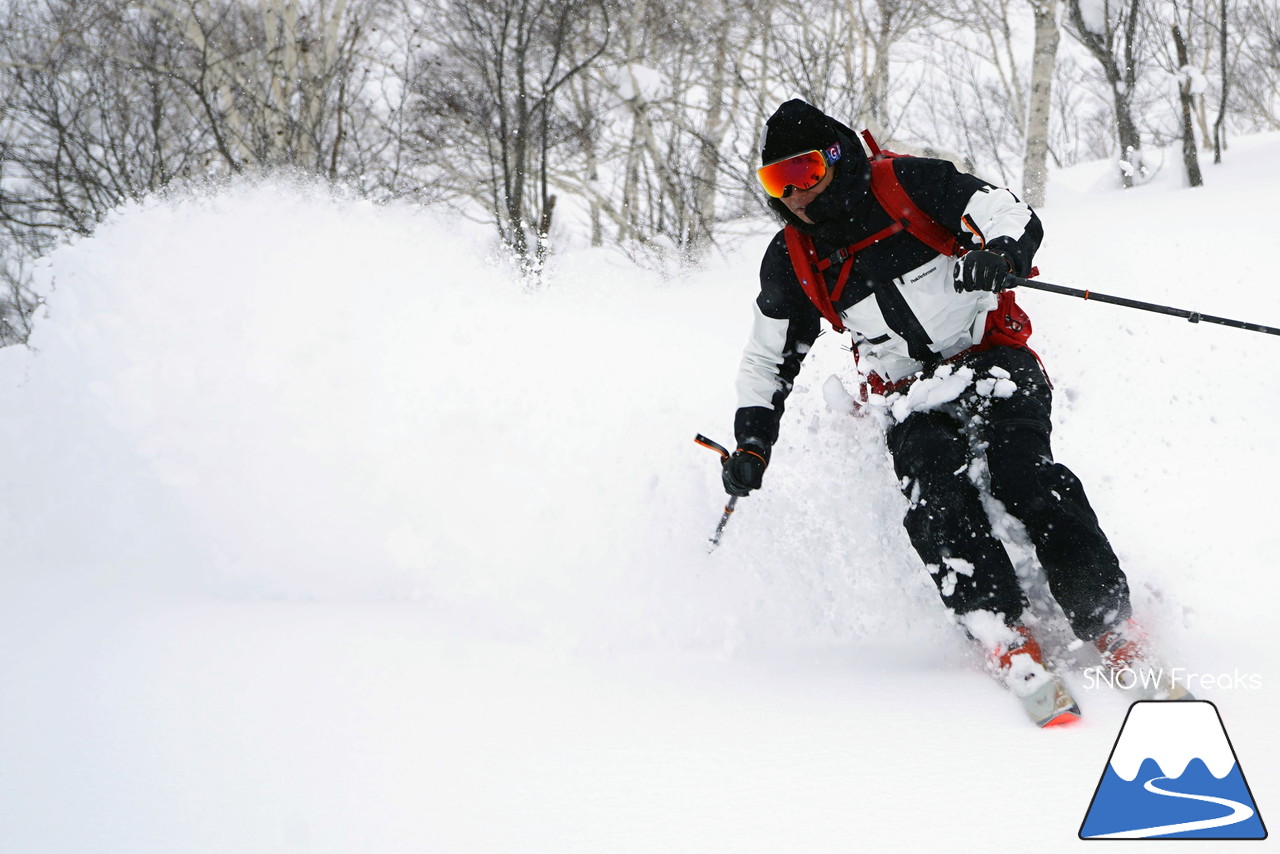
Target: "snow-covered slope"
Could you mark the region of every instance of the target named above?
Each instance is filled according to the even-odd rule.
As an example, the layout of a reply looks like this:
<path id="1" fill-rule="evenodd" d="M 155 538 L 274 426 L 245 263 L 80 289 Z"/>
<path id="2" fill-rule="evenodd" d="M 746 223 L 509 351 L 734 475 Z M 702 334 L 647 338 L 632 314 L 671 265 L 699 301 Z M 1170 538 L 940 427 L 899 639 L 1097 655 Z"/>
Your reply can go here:
<path id="1" fill-rule="evenodd" d="M 561 257 L 545 292 L 530 296 L 502 263 L 486 258 L 487 232 L 429 211 L 376 206 L 281 181 L 132 205 L 45 264 L 50 302 L 29 350 L 0 350 L 0 437 L 4 445 L 0 634 L 0 850 L 19 852 L 182 852 L 841 851 L 903 844 L 946 851 L 1071 848 L 1129 700 L 1072 676 L 1087 718 L 1072 729 L 1040 733 L 975 665 L 898 526 L 903 506 L 875 428 L 827 407 L 829 376 L 848 377 L 847 352 L 825 335 L 800 377 L 764 491 L 742 502 L 716 555 L 703 548 L 723 503 L 715 457 L 691 442 L 696 431 L 730 442 L 734 376 L 768 227 L 763 221 L 700 272 L 665 281 L 602 249 Z M 1056 453 L 1080 475 L 1131 577 L 1138 607 L 1177 664 L 1213 680 L 1196 692 L 1217 702 L 1264 818 L 1280 787 L 1280 751 L 1269 716 L 1280 697 L 1272 615 L 1280 454 L 1271 443 L 1280 406 L 1280 339 L 1029 292 L 1036 345 L 1057 385 Z M 1105 188 L 1102 164 L 1059 175 L 1043 213 L 1048 237 L 1038 260 L 1046 280 L 1280 326 L 1268 244 L 1280 137 L 1239 140 L 1202 190 L 1180 189 L 1172 167 L 1152 185 L 1126 194 Z"/>

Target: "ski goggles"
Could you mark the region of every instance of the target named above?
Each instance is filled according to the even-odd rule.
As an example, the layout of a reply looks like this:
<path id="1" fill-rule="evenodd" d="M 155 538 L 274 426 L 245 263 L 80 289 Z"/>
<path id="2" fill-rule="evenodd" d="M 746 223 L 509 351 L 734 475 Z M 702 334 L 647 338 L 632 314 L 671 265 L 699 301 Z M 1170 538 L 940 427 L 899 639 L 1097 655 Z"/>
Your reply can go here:
<path id="1" fill-rule="evenodd" d="M 758 177 L 766 193 L 773 198 L 783 198 L 787 193 L 789 186 L 801 191 L 810 189 L 820 183 L 826 175 L 829 167 L 841 158 L 841 149 L 838 143 L 824 149 L 811 151 L 789 157 L 764 166 L 757 170 Z"/>

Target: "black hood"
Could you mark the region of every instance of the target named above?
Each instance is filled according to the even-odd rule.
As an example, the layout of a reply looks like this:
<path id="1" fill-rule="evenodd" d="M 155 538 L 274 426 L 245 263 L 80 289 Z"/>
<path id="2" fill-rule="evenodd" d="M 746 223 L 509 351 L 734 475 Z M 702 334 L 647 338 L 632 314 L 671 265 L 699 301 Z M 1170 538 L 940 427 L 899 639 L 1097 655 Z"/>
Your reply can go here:
<path id="1" fill-rule="evenodd" d="M 803 101 L 794 100 L 786 103 L 770 118 L 761 141 L 762 163 L 769 163 L 787 156 L 838 142 L 841 148 L 841 158 L 834 166 L 834 177 L 829 187 L 807 206 L 806 213 L 816 225 L 805 223 L 793 214 L 780 199 L 768 198 L 767 204 L 784 222 L 810 233 L 823 230 L 822 226 L 846 221 L 869 194 L 870 168 L 866 154 L 854 131 Z"/>
<path id="2" fill-rule="evenodd" d="M 831 118 L 815 107 L 800 99 L 792 99 L 779 106 L 767 121 L 760 142 L 761 165 L 766 165 L 799 154 L 814 150 L 823 150 L 835 143 L 837 129 Z"/>

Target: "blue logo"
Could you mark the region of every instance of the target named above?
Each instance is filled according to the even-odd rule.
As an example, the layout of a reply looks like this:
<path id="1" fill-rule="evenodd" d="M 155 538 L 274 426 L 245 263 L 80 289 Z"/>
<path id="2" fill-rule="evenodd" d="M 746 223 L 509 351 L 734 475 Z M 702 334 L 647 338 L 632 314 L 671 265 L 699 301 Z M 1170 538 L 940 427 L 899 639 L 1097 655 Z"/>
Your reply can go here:
<path id="1" fill-rule="evenodd" d="M 1216 706 L 1206 701 L 1137 701 L 1130 708 L 1078 835 L 1082 839 L 1264 839 L 1268 836 Z"/>

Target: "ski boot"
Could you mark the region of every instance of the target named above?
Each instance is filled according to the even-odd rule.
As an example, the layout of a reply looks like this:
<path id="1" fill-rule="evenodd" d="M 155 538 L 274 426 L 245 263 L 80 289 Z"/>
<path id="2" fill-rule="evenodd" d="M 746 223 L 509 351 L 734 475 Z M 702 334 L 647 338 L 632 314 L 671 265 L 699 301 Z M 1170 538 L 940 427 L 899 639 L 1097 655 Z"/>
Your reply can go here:
<path id="1" fill-rule="evenodd" d="M 1029 717 L 1041 728 L 1071 723 L 1080 718 L 1080 709 L 1062 679 L 1046 667 L 1039 643 L 1025 626 L 1017 625 L 1010 628 L 1014 636 L 989 652 L 991 668 L 996 676 L 1020 701 Z"/>
<path id="2" fill-rule="evenodd" d="M 1186 687 L 1175 680 L 1172 671 L 1158 660 L 1146 632 L 1138 622 L 1131 617 L 1107 631 L 1094 640 L 1104 666 L 1110 671 L 1113 683 L 1126 690 L 1140 690 L 1145 699 L 1162 700 L 1194 700 L 1195 698 Z"/>

